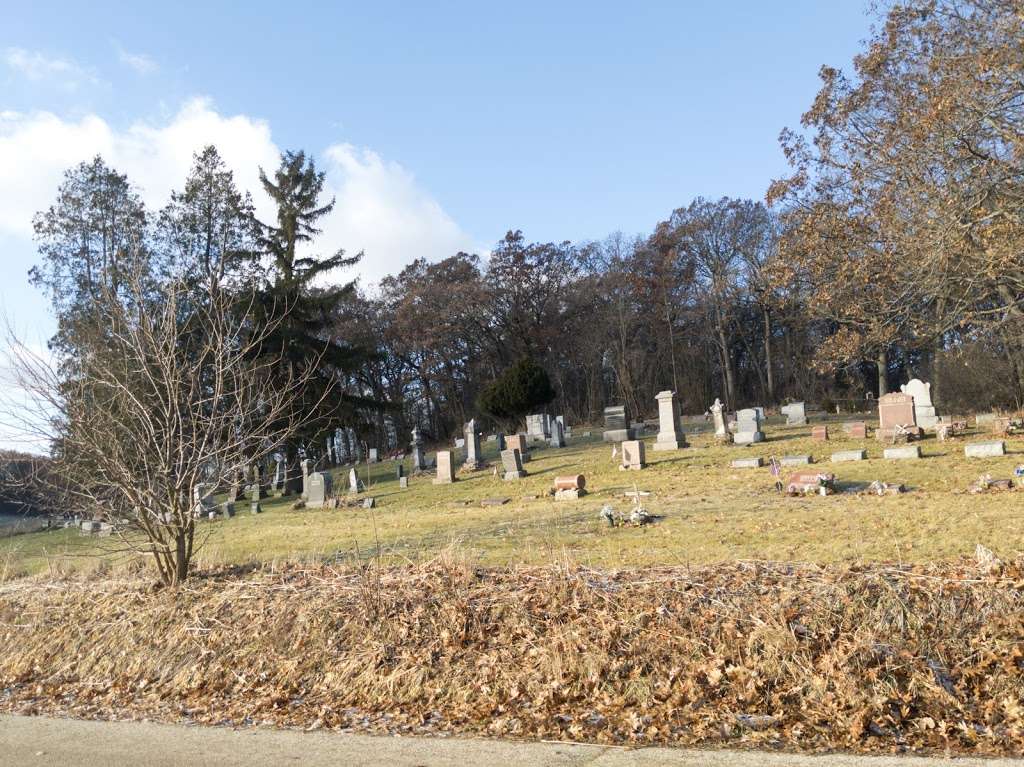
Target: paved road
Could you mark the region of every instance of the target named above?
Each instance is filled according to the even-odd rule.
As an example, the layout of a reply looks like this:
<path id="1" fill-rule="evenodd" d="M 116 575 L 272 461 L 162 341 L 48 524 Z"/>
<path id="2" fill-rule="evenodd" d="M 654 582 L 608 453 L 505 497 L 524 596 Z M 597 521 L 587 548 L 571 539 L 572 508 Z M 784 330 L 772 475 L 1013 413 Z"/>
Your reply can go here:
<path id="1" fill-rule="evenodd" d="M 180 767 L 184 765 L 214 765 L 218 767 L 256 767 L 288 765 L 307 767 L 355 767 L 383 765 L 394 767 L 498 767 L 505 765 L 522 767 L 785 767 L 1020 767 L 1024 761 L 969 759 L 948 760 L 905 757 L 807 756 L 727 751 L 700 751 L 662 748 L 628 749 L 578 745 L 443 738 L 384 737 L 260 729 L 236 730 L 131 722 L 91 722 L 40 717 L 0 716 L 0 766 L 9 767 L 56 765 L 60 767 Z"/>

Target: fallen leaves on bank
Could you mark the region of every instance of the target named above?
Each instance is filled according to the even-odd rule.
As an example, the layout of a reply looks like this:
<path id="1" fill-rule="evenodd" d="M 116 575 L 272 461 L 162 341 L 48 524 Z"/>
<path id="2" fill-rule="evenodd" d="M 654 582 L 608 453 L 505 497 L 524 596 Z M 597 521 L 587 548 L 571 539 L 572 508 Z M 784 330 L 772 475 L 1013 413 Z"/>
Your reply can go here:
<path id="1" fill-rule="evenodd" d="M 981 569 L 974 561 L 911 567 L 876 565 L 819 568 L 811 565 L 751 562 L 717 566 L 600 572 L 581 567 L 482 569 L 448 559 L 404 568 L 268 568 L 249 573 L 208 573 L 176 591 L 154 591 L 141 581 L 79 580 L 11 583 L 0 587 L 0 709 L 25 713 L 61 713 L 92 718 L 146 718 L 239 726 L 264 725 L 391 732 L 460 733 L 627 744 L 742 745 L 807 750 L 914 751 L 1010 755 L 1024 751 L 1024 573 L 1017 562 Z"/>

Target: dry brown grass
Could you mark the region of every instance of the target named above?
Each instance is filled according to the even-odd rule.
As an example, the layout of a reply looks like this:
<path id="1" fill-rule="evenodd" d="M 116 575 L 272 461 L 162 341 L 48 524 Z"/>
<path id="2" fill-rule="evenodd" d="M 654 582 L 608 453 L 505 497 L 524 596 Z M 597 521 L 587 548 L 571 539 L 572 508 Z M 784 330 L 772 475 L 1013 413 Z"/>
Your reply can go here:
<path id="1" fill-rule="evenodd" d="M 1020 567 L 1011 564 L 997 575 L 983 576 L 973 562 L 910 566 L 818 566 L 746 562 L 708 567 L 597 571 L 565 561 L 544 567 L 478 568 L 448 555 L 431 563 L 395 568 L 268 567 L 203 576 L 178 591 L 154 591 L 141 580 L 20 580 L 0 587 L 0 708 L 13 711 L 132 716 L 240 725 L 266 722 L 289 726 L 473 733 L 622 743 L 753 744 L 811 750 L 920 750 L 1018 755 L 1024 744 L 1024 581 Z"/>

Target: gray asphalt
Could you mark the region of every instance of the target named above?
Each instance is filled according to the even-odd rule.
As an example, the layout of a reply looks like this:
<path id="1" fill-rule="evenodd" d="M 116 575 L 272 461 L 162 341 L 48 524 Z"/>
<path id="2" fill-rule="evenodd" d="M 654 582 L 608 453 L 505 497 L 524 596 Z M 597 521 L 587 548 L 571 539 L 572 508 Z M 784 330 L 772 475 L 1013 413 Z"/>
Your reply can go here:
<path id="1" fill-rule="evenodd" d="M 391 737 L 263 729 L 237 730 L 136 722 L 97 722 L 39 717 L 0 716 L 0 766 L 9 767 L 56 765 L 63 767 L 179 767 L 185 765 L 215 765 L 219 767 L 257 767 L 285 765 L 348 767 L 383 765 L 398 767 L 498 767 L 511 764 L 520 767 L 734 767 L 928 767 L 942 765 L 960 767 L 996 767 L 1024 765 L 1024 760 L 936 759 L 912 757 L 804 756 L 762 752 L 706 751 L 663 748 L 630 749 L 568 744 L 445 738 Z"/>

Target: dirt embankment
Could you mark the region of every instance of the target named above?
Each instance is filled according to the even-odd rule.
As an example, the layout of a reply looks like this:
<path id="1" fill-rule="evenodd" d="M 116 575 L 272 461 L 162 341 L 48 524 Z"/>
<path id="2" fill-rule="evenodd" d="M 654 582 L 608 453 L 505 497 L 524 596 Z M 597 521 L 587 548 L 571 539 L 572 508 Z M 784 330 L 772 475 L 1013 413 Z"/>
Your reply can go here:
<path id="1" fill-rule="evenodd" d="M 834 568 L 758 563 L 606 573 L 578 567 L 488 570 L 443 562 L 401 569 L 302 569 L 210 574 L 177 591 L 154 591 L 141 581 L 16 582 L 0 587 L 0 709 L 18 712 L 64 712 L 86 717 L 131 716 L 237 725 L 268 722 L 288 726 L 421 732 L 454 731 L 502 736 L 628 743 L 767 745 L 790 749 L 876 751 L 913 750 L 1019 755 L 1024 745 L 1024 574 L 1013 563 L 983 575 L 973 562 L 913 568 L 878 566 Z"/>

